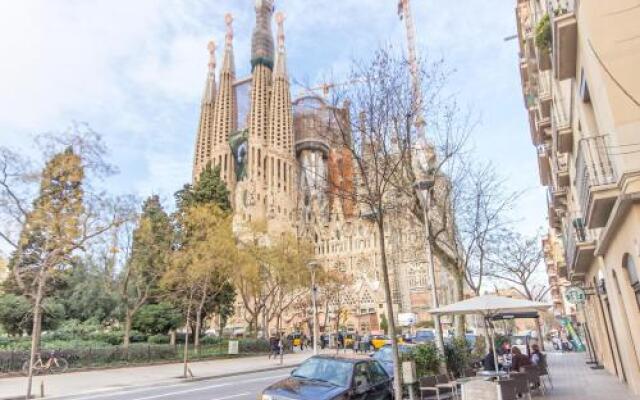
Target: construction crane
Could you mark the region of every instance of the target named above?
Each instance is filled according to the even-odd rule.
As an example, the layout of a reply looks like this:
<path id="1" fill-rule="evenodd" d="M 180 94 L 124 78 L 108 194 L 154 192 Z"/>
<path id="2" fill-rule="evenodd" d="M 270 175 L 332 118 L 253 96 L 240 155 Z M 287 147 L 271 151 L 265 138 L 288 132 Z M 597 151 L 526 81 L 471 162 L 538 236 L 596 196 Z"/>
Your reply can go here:
<path id="1" fill-rule="evenodd" d="M 415 125 L 418 132 L 418 136 L 422 138 L 426 141 L 425 124 L 422 108 L 422 102 L 421 83 L 419 67 L 417 56 L 416 43 L 416 32 L 410 5 L 410 0 L 398 0 L 398 14 L 400 18 L 405 23 L 408 51 L 408 59 L 412 82 L 413 98 L 413 102 L 416 112 L 416 116 Z"/>

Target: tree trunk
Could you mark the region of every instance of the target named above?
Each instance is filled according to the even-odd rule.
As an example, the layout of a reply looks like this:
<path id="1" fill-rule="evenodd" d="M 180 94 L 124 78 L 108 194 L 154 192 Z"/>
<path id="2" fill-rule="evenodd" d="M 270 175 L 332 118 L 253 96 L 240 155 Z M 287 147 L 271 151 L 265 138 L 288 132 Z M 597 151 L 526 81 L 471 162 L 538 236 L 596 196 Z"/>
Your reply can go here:
<path id="1" fill-rule="evenodd" d="M 462 301 L 464 298 L 464 278 L 463 274 L 458 272 L 459 273 L 454 274 L 454 282 L 455 286 L 454 291 L 454 302 Z M 454 328 L 457 337 L 461 338 L 465 338 L 465 315 L 456 315 L 454 318 L 455 323 Z"/>
<path id="2" fill-rule="evenodd" d="M 194 333 L 194 346 L 195 354 L 199 354 L 200 337 L 200 333 L 202 321 L 202 317 L 200 312 L 196 312 L 196 323 Z"/>
<path id="3" fill-rule="evenodd" d="M 170 345 L 175 346 L 176 344 L 176 331 L 172 329 L 171 329 L 169 333 L 170 337 Z"/>
<path id="4" fill-rule="evenodd" d="M 542 334 L 542 330 L 540 320 L 539 318 L 536 318 L 535 321 L 538 338 L 538 343 L 540 347 L 540 350 L 543 351 L 545 350 L 544 343 L 544 338 Z"/>
<path id="5" fill-rule="evenodd" d="M 324 314 L 324 321 L 322 327 L 323 325 L 323 330 L 326 330 L 327 322 L 328 324 L 329 312 L 329 301 L 327 300 L 325 301 Z"/>
<path id="6" fill-rule="evenodd" d="M 133 313 L 129 310 L 126 310 L 125 316 L 125 320 L 123 336 L 123 345 L 124 349 L 128 352 L 128 350 L 130 343 L 130 334 L 131 330 Z"/>
<path id="7" fill-rule="evenodd" d="M 391 338 L 393 367 L 395 379 L 393 381 L 395 397 L 397 399 L 403 399 L 400 361 L 396 333 L 396 329 L 394 313 L 391 294 L 386 253 L 386 248 L 384 234 L 384 224 L 383 215 L 379 215 L 378 221 L 378 230 L 381 258 L 381 264 L 385 297 L 387 308 L 389 333 Z"/>
<path id="8" fill-rule="evenodd" d="M 29 367 L 26 399 L 31 399 L 31 394 L 33 379 L 33 370 L 36 354 L 40 346 L 40 336 L 41 320 L 42 316 L 41 311 L 41 306 L 45 282 L 46 280 L 46 271 L 43 271 L 40 276 L 34 304 L 33 317 L 32 337 L 31 346 Z"/>
<path id="9" fill-rule="evenodd" d="M 188 375 L 188 351 L 189 335 L 189 331 L 191 320 L 191 311 L 193 295 L 193 290 L 191 290 L 188 303 L 186 319 L 185 328 L 185 338 L 183 360 L 183 378 L 187 379 Z"/>
<path id="10" fill-rule="evenodd" d="M 202 290 L 202 295 L 198 307 L 196 317 L 196 323 L 194 335 L 194 343 L 195 353 L 199 355 L 200 339 L 200 334 L 202 327 L 202 316 L 205 303 L 207 296 L 208 290 L 208 286 L 206 282 Z"/>
<path id="11" fill-rule="evenodd" d="M 252 315 L 252 324 L 251 322 L 252 327 L 252 331 L 251 333 L 254 338 L 257 339 L 258 333 L 258 325 L 259 315 L 259 311 L 256 311 L 254 315 Z"/>

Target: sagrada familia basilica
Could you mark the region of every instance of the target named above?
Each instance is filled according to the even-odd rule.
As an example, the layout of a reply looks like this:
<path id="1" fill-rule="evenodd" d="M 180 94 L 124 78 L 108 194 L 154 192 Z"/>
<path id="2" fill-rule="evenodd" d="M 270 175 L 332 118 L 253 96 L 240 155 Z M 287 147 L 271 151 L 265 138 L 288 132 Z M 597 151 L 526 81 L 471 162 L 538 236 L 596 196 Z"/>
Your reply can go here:
<path id="1" fill-rule="evenodd" d="M 277 36 L 275 44 L 271 26 L 274 18 L 274 0 L 258 0 L 255 9 L 256 20 L 251 43 L 251 76 L 236 77 L 233 42 L 232 15 L 226 15 L 226 33 L 221 64 L 216 78 L 216 45 L 209 43 L 210 60 L 203 97 L 193 165 L 194 181 L 207 164 L 217 166 L 231 193 L 234 212 L 234 230 L 239 233 L 253 223 L 264 223 L 270 235 L 286 232 L 307 237 L 315 246 L 315 258 L 327 271 L 338 271 L 352 277 L 352 288 L 344 293 L 339 306 L 348 309 L 345 320 L 340 322 L 347 330 L 363 332 L 379 329 L 382 316 L 387 314 L 380 274 L 380 257 L 375 227 L 360 206 L 340 193 L 353 191 L 359 180 L 350 152 L 344 142 L 349 139 L 337 128 L 349 118 L 348 104 L 340 106 L 331 105 L 321 96 L 309 92 L 293 100 L 287 68 L 283 13 L 276 13 Z M 396 313 L 416 313 L 418 320 L 427 319 L 431 296 L 422 227 L 411 222 L 409 216 L 398 216 L 389 226 L 388 238 L 393 302 Z M 443 269 L 436 268 L 439 295 L 445 303 L 452 297 L 453 285 Z M 230 326 L 246 326 L 240 301 Z M 302 317 L 292 312 L 283 319 L 289 329 L 301 324 Z"/>

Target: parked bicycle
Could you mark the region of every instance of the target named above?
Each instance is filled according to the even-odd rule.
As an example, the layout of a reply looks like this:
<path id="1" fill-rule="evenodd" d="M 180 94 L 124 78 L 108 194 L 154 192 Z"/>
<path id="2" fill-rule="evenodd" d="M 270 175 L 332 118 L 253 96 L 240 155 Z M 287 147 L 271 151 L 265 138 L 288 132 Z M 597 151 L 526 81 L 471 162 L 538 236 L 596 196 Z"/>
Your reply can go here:
<path id="1" fill-rule="evenodd" d="M 40 353 L 36 353 L 36 358 L 33 365 L 33 374 L 36 375 L 47 373 L 61 373 L 65 372 L 68 368 L 68 361 L 62 357 L 56 356 L 54 351 L 47 360 L 43 361 Z M 24 375 L 28 375 L 29 371 L 29 360 L 26 360 L 22 366 L 22 371 Z"/>

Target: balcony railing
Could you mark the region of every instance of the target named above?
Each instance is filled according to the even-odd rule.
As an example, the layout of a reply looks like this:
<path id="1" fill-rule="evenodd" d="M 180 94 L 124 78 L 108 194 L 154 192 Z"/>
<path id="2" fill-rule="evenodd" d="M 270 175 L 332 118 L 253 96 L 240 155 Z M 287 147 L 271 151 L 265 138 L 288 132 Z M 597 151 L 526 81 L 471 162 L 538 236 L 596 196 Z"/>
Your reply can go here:
<path id="1" fill-rule="evenodd" d="M 538 96 L 541 101 L 551 100 L 552 88 L 552 76 L 551 71 L 540 71 L 538 75 Z"/>
<path id="2" fill-rule="evenodd" d="M 597 237 L 596 231 L 587 229 L 585 219 L 579 214 L 574 214 L 566 217 L 563 232 L 563 240 L 565 244 L 565 257 L 568 269 L 568 273 L 569 277 L 575 274 L 584 274 L 590 263 L 593 258 L 593 252 L 595 249 L 595 240 Z"/>
<path id="3" fill-rule="evenodd" d="M 549 0 L 547 4 L 548 4 L 548 9 L 552 15 L 557 16 L 572 12 L 575 12 L 576 6 L 576 0 Z"/>
<path id="4" fill-rule="evenodd" d="M 577 17 L 576 19 L 577 4 L 576 0 L 549 0 L 548 7 L 551 20 L 552 29 L 553 55 L 553 66 L 556 77 L 560 80 L 575 77 L 576 72 L 577 42 Z"/>
<path id="5" fill-rule="evenodd" d="M 612 184 L 616 182 L 616 176 L 613 165 L 609 156 L 606 136 L 600 135 L 600 136 L 582 138 L 579 143 L 579 149 L 576 160 L 576 177 L 575 181 L 581 210 L 586 213 L 589 208 L 589 200 L 591 190 L 600 186 Z"/>

